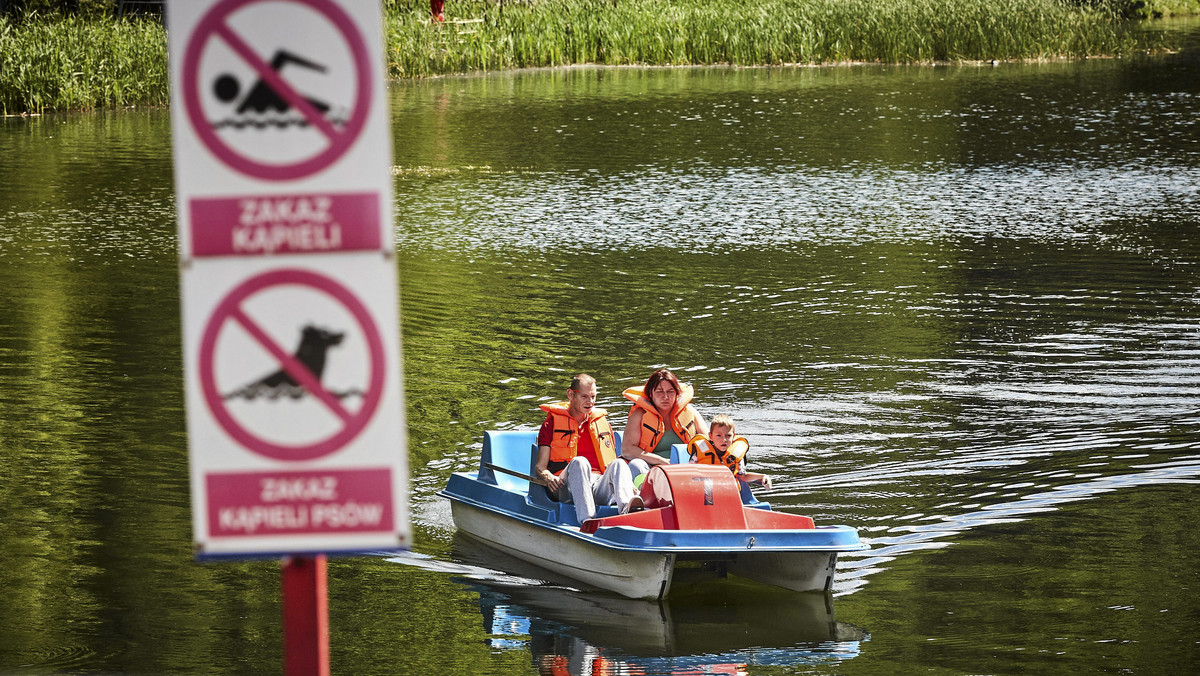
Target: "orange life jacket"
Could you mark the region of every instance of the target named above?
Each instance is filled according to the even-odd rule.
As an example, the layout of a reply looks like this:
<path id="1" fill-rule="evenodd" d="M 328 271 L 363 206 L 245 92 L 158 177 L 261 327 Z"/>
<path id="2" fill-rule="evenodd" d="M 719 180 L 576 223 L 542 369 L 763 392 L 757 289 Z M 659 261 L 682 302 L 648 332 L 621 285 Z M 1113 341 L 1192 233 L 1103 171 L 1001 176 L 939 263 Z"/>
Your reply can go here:
<path id="1" fill-rule="evenodd" d="M 539 676 L 573 676 L 572 665 L 566 656 L 549 654 L 541 656 L 538 667 Z M 617 664 L 610 660 L 601 656 L 597 656 L 592 660 L 589 672 L 592 676 L 611 676 L 618 673 Z M 586 662 L 583 666 L 587 670 Z"/>
<path id="2" fill-rule="evenodd" d="M 646 452 L 652 452 L 666 430 L 664 422 L 654 405 L 644 393 L 644 384 L 626 389 L 622 394 L 633 403 L 630 413 L 640 408 L 644 411 L 638 447 Z M 671 428 L 684 443 L 688 443 L 698 432 L 695 409 L 690 406 L 694 391 L 690 385 L 681 385 L 681 392 L 676 401 L 674 411 L 670 418 Z"/>
<path id="3" fill-rule="evenodd" d="M 578 455 L 579 436 L 577 432 L 579 424 L 568 414 L 568 402 L 544 403 L 539 407 L 552 416 L 553 431 L 549 462 L 554 463 L 566 463 Z M 592 469 L 602 473 L 610 462 L 614 462 L 616 455 L 615 436 L 604 409 L 592 408 L 589 414 L 587 428 L 591 435 L 599 466 Z"/>
<path id="4" fill-rule="evenodd" d="M 688 443 L 688 454 L 694 458 L 695 463 L 727 466 L 732 472 L 737 473 L 739 466 L 749 449 L 748 441 L 742 436 L 735 436 L 724 453 L 718 451 L 708 436 L 699 433 Z"/>
<path id="5" fill-rule="evenodd" d="M 570 676 L 571 673 L 569 660 L 566 656 L 558 655 L 542 655 L 539 661 L 539 667 L 538 672 L 539 676 Z"/>

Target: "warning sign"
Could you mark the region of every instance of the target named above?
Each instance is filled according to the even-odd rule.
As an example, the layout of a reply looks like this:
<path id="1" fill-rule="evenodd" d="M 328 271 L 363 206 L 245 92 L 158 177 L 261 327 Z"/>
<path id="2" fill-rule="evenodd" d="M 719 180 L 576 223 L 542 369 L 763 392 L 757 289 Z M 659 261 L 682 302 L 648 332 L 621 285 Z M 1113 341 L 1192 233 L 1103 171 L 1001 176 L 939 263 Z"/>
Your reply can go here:
<path id="1" fill-rule="evenodd" d="M 205 146 L 226 165 L 253 177 L 276 180 L 297 179 L 327 168 L 344 153 L 362 134 L 374 91 L 366 43 L 347 14 L 329 0 L 223 0 L 204 16 L 193 32 L 184 55 L 181 90 L 188 119 Z M 280 11 L 286 9 L 287 22 L 279 22 Z"/>
<path id="2" fill-rule="evenodd" d="M 186 389 L 196 538 L 204 554 L 393 549 L 408 543 L 407 474 L 394 265 L 377 254 L 348 253 L 328 256 L 199 259 L 183 277 Z"/>
<path id="3" fill-rule="evenodd" d="M 329 253 L 341 251 L 376 251 L 382 249 L 378 194 L 257 195 L 238 198 L 198 198 L 190 201 L 191 249 L 194 256 L 248 256 L 293 253 Z"/>
<path id="4" fill-rule="evenodd" d="M 285 461 L 310 460 L 338 451 L 359 433 L 377 410 L 386 377 L 382 342 L 375 321 L 357 297 L 331 278 L 299 269 L 284 269 L 253 277 L 235 288 L 217 307 L 204 331 L 200 347 L 199 373 L 209 411 L 229 435 L 254 453 Z M 260 365 L 256 370 L 246 370 L 258 354 Z"/>
<path id="5" fill-rule="evenodd" d="M 195 545 L 199 556 L 371 551 L 409 547 L 408 477 L 400 347 L 391 173 L 391 128 L 388 122 L 379 0 L 168 0 L 167 12 L 172 92 L 172 121 L 181 268 L 185 382 Z"/>
<path id="6" fill-rule="evenodd" d="M 385 468 L 351 471 L 211 474 L 207 477 L 208 517 L 211 531 L 215 536 L 240 537 L 334 533 L 359 533 L 392 529 L 391 469 Z"/>

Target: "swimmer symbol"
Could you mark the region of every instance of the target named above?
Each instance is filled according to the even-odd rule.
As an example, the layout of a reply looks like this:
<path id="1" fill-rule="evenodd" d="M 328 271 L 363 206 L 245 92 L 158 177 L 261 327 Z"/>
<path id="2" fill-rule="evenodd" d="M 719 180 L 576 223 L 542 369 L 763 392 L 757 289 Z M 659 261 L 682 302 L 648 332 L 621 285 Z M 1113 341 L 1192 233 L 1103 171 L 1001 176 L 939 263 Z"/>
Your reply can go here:
<path id="1" fill-rule="evenodd" d="M 238 101 L 242 86 L 236 76 L 226 73 L 217 77 L 213 84 L 213 93 L 219 101 L 229 104 L 236 104 L 235 117 L 211 123 L 214 128 L 231 127 L 240 128 L 251 126 L 261 127 L 269 125 L 284 127 L 290 125 L 307 126 L 308 120 L 304 118 L 265 121 L 245 118 L 247 114 L 267 115 L 272 113 L 285 114 L 293 107 L 262 78 L 255 82 L 246 96 Z M 280 49 L 274 55 L 269 65 L 278 74 L 284 67 L 291 65 L 322 73 L 327 72 L 325 66 Z M 323 116 L 332 109 L 329 104 L 314 98 L 304 97 L 306 101 Z M 336 123 L 342 120 L 330 120 Z"/>

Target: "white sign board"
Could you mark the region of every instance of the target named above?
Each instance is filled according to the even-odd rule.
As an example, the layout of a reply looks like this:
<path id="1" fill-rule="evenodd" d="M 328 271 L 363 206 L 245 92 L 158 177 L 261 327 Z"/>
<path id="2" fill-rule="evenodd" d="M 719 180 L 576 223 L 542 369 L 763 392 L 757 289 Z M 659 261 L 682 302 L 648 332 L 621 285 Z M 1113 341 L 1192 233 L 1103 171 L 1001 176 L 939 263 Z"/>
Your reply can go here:
<path id="1" fill-rule="evenodd" d="M 172 0 L 167 7 L 183 309 L 185 370 L 194 532 L 200 556 L 377 550 L 409 547 L 408 479 L 392 228 L 391 139 L 386 107 L 379 0 Z"/>

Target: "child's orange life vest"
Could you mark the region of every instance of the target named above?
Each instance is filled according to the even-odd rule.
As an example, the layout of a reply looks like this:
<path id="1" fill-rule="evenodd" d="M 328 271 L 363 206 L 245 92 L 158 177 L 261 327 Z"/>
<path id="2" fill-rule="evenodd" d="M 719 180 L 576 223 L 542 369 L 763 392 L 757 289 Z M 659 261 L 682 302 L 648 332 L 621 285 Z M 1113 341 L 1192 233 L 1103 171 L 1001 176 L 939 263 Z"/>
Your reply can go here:
<path id="1" fill-rule="evenodd" d="M 736 474 L 742 461 L 749 449 L 749 444 L 745 437 L 739 435 L 734 437 L 725 453 L 719 452 L 707 435 L 698 434 L 688 443 L 688 454 L 694 458 L 694 462 L 702 464 L 725 465 Z"/>

